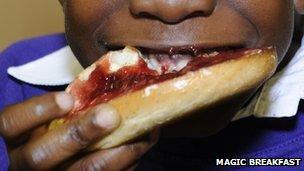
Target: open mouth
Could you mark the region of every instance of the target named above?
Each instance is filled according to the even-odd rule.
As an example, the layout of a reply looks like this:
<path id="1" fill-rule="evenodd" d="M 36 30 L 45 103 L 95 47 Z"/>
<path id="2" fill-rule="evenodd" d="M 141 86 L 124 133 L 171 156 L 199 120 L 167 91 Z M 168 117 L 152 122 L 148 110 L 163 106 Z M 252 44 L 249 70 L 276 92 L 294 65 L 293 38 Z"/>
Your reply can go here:
<path id="1" fill-rule="evenodd" d="M 203 67 L 222 62 L 229 59 L 236 58 L 242 54 L 246 49 L 241 46 L 230 46 L 210 48 L 205 48 L 198 46 L 185 46 L 181 47 L 173 47 L 158 49 L 152 49 L 144 47 L 135 47 L 140 52 L 140 56 L 146 63 L 149 69 L 157 71 L 159 75 L 162 75 L 170 73 L 177 73 L 185 69 L 184 73 L 190 70 L 194 70 Z M 118 50 L 122 50 L 123 47 L 116 46 L 107 47 L 109 51 Z"/>
<path id="2" fill-rule="evenodd" d="M 211 48 L 205 49 L 201 47 L 189 46 L 185 46 L 183 47 L 172 47 L 166 51 L 161 51 L 153 50 L 145 48 L 139 48 L 139 50 L 142 54 L 149 68 L 157 71 L 161 74 L 174 73 L 178 72 L 184 69 L 193 70 L 194 64 L 199 66 L 203 63 L 209 63 L 213 63 L 215 58 L 219 61 L 221 54 L 225 53 L 226 57 L 230 58 L 233 52 L 237 51 L 241 47 L 223 47 Z M 231 54 L 227 57 L 228 52 Z"/>

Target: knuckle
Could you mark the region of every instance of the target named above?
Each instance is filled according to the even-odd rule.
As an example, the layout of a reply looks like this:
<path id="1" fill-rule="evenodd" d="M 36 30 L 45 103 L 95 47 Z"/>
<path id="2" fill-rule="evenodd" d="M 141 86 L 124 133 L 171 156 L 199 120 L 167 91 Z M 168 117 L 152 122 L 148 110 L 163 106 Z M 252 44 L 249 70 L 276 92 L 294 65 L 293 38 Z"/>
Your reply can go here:
<path id="1" fill-rule="evenodd" d="M 0 115 L 0 134 L 7 138 L 11 138 L 13 136 L 12 133 L 12 125 L 13 125 L 10 117 L 6 114 L 4 113 L 6 112 L 1 112 Z"/>
<path id="2" fill-rule="evenodd" d="M 48 157 L 46 150 L 43 148 L 38 148 L 34 150 L 30 149 L 26 149 L 24 153 L 24 163 L 27 168 L 34 170 L 38 170 L 43 166 L 44 166 L 45 161 L 47 160 L 47 155 Z"/>
<path id="3" fill-rule="evenodd" d="M 32 97 L 31 99 L 27 101 L 30 105 L 31 106 L 30 109 L 36 116 L 41 116 L 44 114 L 48 114 L 52 113 L 52 115 L 57 115 L 58 108 L 57 103 L 56 105 L 54 98 L 55 100 L 53 93 L 49 93 L 41 96 Z"/>
<path id="4" fill-rule="evenodd" d="M 68 134 L 69 137 L 71 141 L 75 143 L 81 147 L 85 147 L 89 144 L 90 140 L 90 138 L 86 135 L 83 127 L 76 123 L 77 124 L 72 124 L 69 129 Z"/>
<path id="5" fill-rule="evenodd" d="M 33 100 L 35 97 L 35 101 L 37 101 L 37 102 L 33 110 L 36 116 L 39 116 L 48 115 L 53 117 L 60 116 L 59 112 L 58 114 L 59 108 L 57 104 L 56 105 L 54 98 L 55 100 L 54 93 L 49 93 L 51 94 L 42 95 L 44 96 L 34 97 Z"/>

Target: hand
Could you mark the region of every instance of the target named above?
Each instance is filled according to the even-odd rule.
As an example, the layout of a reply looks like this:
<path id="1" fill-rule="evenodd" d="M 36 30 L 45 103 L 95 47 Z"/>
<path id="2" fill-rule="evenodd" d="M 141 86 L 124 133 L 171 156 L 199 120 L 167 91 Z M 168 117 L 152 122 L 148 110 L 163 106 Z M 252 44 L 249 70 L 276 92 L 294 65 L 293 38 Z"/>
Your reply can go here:
<path id="1" fill-rule="evenodd" d="M 100 105 L 90 110 L 81 118 L 52 131 L 47 131 L 47 126 L 49 122 L 56 118 L 64 116 L 73 107 L 73 100 L 71 96 L 64 92 L 52 93 L 30 99 L 22 103 L 6 107 L 0 114 L 0 133 L 6 140 L 8 144 L 10 160 L 10 170 L 49 170 L 58 168 L 68 170 L 119 170 L 131 168 L 143 154 L 157 142 L 157 133 L 151 133 L 149 140 L 142 141 L 108 150 L 96 151 L 92 153 L 84 153 L 84 149 L 109 133 L 119 126 L 120 119 L 115 109 L 108 105 Z"/>

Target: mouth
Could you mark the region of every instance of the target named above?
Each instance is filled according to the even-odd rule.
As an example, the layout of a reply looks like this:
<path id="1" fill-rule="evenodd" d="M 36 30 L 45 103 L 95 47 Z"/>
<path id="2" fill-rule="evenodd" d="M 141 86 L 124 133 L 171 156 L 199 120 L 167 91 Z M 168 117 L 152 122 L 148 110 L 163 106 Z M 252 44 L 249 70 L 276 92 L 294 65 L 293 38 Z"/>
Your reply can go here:
<path id="1" fill-rule="evenodd" d="M 140 57 L 141 56 L 147 64 L 149 68 L 156 71 L 161 75 L 171 73 L 175 73 L 180 72 L 183 70 L 194 70 L 201 67 L 210 65 L 222 62 L 222 61 L 231 59 L 240 56 L 242 52 L 248 49 L 241 45 L 222 46 L 214 47 L 209 47 L 194 45 L 186 45 L 184 46 L 170 46 L 158 48 L 154 48 L 135 46 L 135 48 L 141 53 Z M 125 47 L 121 46 L 115 46 L 106 46 L 108 51 L 122 50 Z"/>

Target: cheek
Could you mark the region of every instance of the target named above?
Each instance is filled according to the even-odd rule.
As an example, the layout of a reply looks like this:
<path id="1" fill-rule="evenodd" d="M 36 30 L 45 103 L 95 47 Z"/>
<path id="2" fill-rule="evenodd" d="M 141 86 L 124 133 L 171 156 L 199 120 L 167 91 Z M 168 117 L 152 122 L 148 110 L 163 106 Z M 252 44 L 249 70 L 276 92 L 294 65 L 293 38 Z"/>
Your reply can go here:
<path id="1" fill-rule="evenodd" d="M 85 28 L 90 26 L 93 25 L 106 13 L 106 9 L 107 5 L 95 0 L 70 0 L 67 4 L 65 9 L 66 19 L 67 23 L 70 24 L 77 25 L 78 27 Z"/>
<path id="2" fill-rule="evenodd" d="M 127 1 L 123 0 L 69 0 L 67 3 L 65 11 L 66 15 L 66 20 L 69 21 L 74 24 L 84 28 L 95 26 L 98 26 L 106 21 L 113 14 L 115 10 L 117 10 L 127 3 Z"/>
<path id="3" fill-rule="evenodd" d="M 293 1 L 289 0 L 245 0 L 247 1 L 241 0 L 231 0 L 230 2 L 231 6 L 237 10 L 245 17 L 249 20 L 255 25 L 260 37 L 259 38 L 258 46 L 269 45 L 275 45 L 278 51 L 280 61 L 285 54 L 289 46 L 291 40 L 293 27 Z"/>
<path id="4" fill-rule="evenodd" d="M 73 51 L 81 63 L 82 65 L 86 66 L 93 62 L 101 55 L 100 51 L 96 47 L 96 39 L 94 33 L 97 27 L 103 24 L 102 23 L 106 21 L 115 9 L 119 8 L 120 4 L 119 1 L 125 1 L 123 0 L 110 0 L 112 1 L 106 0 L 67 0 L 64 10 L 65 11 L 66 31 L 68 41 Z"/>

